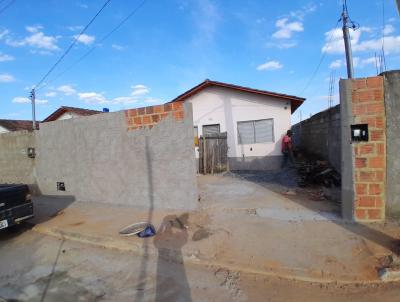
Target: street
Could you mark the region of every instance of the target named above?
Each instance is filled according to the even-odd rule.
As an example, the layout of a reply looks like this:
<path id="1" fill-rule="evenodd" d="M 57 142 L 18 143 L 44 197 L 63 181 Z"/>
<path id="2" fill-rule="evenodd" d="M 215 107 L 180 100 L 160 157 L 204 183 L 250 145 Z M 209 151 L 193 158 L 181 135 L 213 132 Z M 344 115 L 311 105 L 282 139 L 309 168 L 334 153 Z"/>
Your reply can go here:
<path id="1" fill-rule="evenodd" d="M 101 248 L 39 234 L 25 226 L 16 231 L 0 232 L 0 297 L 6 301 L 182 301 L 335 301 L 397 301 L 400 294 L 400 285 L 395 283 L 387 283 L 364 285 L 342 285 L 309 283 L 271 277 L 248 275 L 211 266 L 203 266 L 192 264 L 185 265 L 179 260 L 182 255 L 159 251 L 158 260 L 151 256 L 145 257 L 131 253 Z"/>

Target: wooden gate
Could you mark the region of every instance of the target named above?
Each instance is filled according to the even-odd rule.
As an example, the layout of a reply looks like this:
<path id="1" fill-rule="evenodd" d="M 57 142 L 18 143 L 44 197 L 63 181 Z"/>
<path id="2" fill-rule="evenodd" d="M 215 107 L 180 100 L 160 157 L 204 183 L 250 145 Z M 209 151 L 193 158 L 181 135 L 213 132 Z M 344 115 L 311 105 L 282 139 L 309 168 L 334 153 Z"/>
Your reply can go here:
<path id="1" fill-rule="evenodd" d="M 204 136 L 200 136 L 199 143 L 199 172 L 203 174 L 211 174 L 223 172 L 228 170 L 228 162 L 227 153 L 228 149 L 227 142 L 227 131 L 222 133 L 208 134 Z"/>

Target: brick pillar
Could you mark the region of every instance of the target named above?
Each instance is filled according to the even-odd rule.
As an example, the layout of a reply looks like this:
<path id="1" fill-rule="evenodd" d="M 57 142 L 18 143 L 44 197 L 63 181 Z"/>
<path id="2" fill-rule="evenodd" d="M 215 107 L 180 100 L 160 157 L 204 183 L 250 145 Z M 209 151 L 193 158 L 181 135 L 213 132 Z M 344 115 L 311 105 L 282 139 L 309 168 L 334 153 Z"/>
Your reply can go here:
<path id="1" fill-rule="evenodd" d="M 364 222 L 380 221 L 385 219 L 386 165 L 386 121 L 384 99 L 384 85 L 382 76 L 350 80 L 351 90 L 351 104 L 352 124 L 368 124 L 369 141 L 355 142 L 351 143 L 352 156 L 354 165 L 352 176 L 353 176 L 354 190 L 353 219 L 357 221 Z"/>

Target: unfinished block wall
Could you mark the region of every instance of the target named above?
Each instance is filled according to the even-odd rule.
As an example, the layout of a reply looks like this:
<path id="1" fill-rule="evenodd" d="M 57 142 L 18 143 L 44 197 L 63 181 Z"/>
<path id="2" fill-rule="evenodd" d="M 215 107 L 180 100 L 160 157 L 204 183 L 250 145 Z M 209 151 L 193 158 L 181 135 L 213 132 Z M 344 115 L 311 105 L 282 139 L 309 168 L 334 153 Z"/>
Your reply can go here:
<path id="1" fill-rule="evenodd" d="M 358 142 L 352 142 L 351 145 L 354 161 L 353 180 L 354 178 L 354 219 L 358 221 L 379 221 L 385 219 L 385 194 L 386 172 L 386 126 L 384 96 L 384 85 L 382 76 L 366 78 L 356 79 L 351 81 L 351 108 L 353 119 L 351 124 L 368 124 L 368 130 L 369 134 L 368 141 Z"/>
<path id="2" fill-rule="evenodd" d="M 147 208 L 151 211 L 159 209 L 190 210 L 197 208 L 198 200 L 195 161 L 193 146 L 193 120 L 191 104 L 177 105 L 167 104 L 163 105 L 116 112 L 98 114 L 86 117 L 43 123 L 36 135 L 37 156 L 35 160 L 36 180 L 42 193 L 50 195 L 69 195 L 80 201 L 98 202 Z M 65 191 L 58 191 L 56 182 L 64 182 Z"/>
<path id="3" fill-rule="evenodd" d="M 151 128 L 162 120 L 170 115 L 177 121 L 181 121 L 184 119 L 184 115 L 183 102 L 177 102 L 175 103 L 169 103 L 161 105 L 152 106 L 140 108 L 126 110 L 125 115 L 127 127 L 128 130 L 133 130 L 147 128 Z"/>

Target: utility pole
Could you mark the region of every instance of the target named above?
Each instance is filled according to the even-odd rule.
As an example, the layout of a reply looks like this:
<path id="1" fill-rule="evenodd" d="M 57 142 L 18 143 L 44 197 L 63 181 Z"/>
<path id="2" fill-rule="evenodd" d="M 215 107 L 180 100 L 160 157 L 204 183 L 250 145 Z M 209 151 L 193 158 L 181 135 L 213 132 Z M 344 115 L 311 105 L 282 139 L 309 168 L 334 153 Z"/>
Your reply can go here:
<path id="1" fill-rule="evenodd" d="M 349 19 L 346 0 L 344 0 L 343 5 L 342 17 L 343 27 L 342 26 L 344 40 L 346 57 L 347 69 L 347 74 L 349 79 L 353 78 L 354 74 L 353 68 L 353 64 L 352 53 L 350 36 L 349 31 Z M 352 28 L 354 29 L 356 25 L 352 24 Z"/>
<path id="2" fill-rule="evenodd" d="M 31 98 L 32 108 L 32 129 L 35 130 L 36 130 L 36 125 L 35 108 L 35 90 L 34 87 L 31 91 L 30 98 Z"/>

